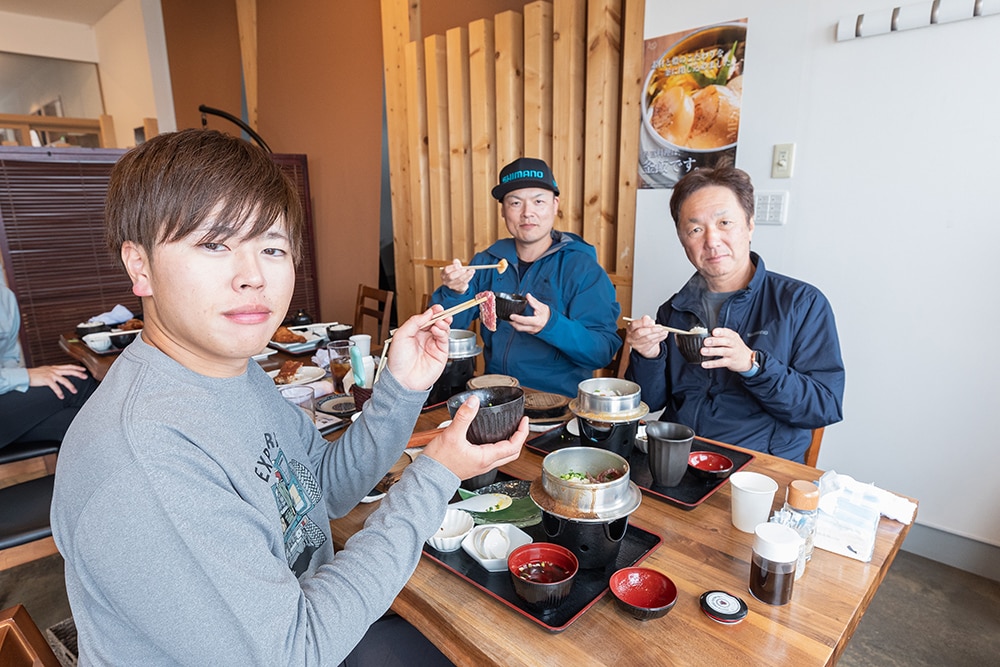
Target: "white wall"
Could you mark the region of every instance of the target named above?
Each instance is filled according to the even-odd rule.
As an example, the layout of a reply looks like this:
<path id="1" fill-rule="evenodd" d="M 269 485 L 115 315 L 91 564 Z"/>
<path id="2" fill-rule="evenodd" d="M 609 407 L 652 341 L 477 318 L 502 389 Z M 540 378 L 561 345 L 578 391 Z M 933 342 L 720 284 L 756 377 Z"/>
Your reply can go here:
<path id="1" fill-rule="evenodd" d="M 833 469 L 920 500 L 918 524 L 1000 547 L 1000 487 L 987 476 L 1000 467 L 999 432 L 993 420 L 1000 407 L 1000 347 L 995 343 L 1000 317 L 992 289 L 1000 280 L 996 153 L 1000 150 L 1000 124 L 994 121 L 1000 98 L 993 74 L 1000 15 L 837 43 L 833 37 L 839 18 L 895 7 L 893 0 L 719 0 L 709 3 L 648 0 L 645 38 L 742 17 L 749 17 L 743 102 L 737 165 L 750 173 L 758 190 L 789 190 L 789 217 L 785 227 L 756 227 L 753 245 L 771 268 L 820 286 L 835 307 L 847 373 L 844 422 L 827 428 L 819 463 L 822 469 Z M 670 191 L 642 190 L 638 192 L 634 316 L 651 313 L 693 272 L 679 247 L 667 207 Z M 773 143 L 796 143 L 794 178 L 769 179 Z"/>
<path id="2" fill-rule="evenodd" d="M 161 11 L 159 0 L 123 0 L 93 27 L 68 22 L 0 12 L 0 43 L 3 51 L 97 63 L 99 68 L 105 112 L 114 118 L 117 147 L 123 148 L 135 145 L 133 128 L 141 126 L 145 117 L 157 118 L 160 132 L 176 129 Z"/>

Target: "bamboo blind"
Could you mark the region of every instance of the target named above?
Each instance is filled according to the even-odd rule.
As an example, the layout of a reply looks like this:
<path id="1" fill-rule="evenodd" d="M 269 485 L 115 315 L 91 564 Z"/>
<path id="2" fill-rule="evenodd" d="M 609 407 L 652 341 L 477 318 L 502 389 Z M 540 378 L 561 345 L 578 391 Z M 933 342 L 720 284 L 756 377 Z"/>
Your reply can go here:
<path id="1" fill-rule="evenodd" d="M 77 324 L 121 304 L 138 314 L 141 310 L 141 301 L 131 293 L 131 283 L 119 261 L 111 256 L 104 242 L 104 205 L 111 168 L 125 151 L 97 149 L 64 149 L 0 148 L 0 246 L 7 283 L 17 296 L 22 320 L 20 338 L 26 362 L 32 367 L 68 361 L 58 345 L 59 334 L 72 332 Z M 307 218 L 303 258 L 296 275 L 296 285 L 289 313 L 301 308 L 317 317 L 319 311 L 307 165 L 305 155 L 272 155 L 273 160 L 294 180 Z"/>
<path id="2" fill-rule="evenodd" d="M 420 0 L 381 0 L 398 310 L 401 319 L 419 310 L 424 296 L 438 286 L 438 267 L 457 257 L 464 262 L 499 238 L 509 236 L 490 192 L 502 167 L 519 156 L 541 157 L 551 165 L 561 190 L 558 229 L 577 233 L 596 247 L 600 263 L 612 277 L 624 314 L 630 313 L 639 121 L 637 106 L 641 91 L 643 0 L 554 0 L 527 3 L 521 12 L 509 11 L 449 29 L 445 35 L 420 36 Z"/>

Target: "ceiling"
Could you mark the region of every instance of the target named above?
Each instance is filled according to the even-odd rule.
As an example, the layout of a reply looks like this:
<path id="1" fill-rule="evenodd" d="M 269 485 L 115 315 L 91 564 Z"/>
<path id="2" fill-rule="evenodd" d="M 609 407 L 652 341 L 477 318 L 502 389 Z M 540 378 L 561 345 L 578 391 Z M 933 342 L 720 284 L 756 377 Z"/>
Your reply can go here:
<path id="1" fill-rule="evenodd" d="M 89 25 L 93 25 L 123 0 L 0 0 L 0 11 L 33 16 L 49 19 L 54 19 Z"/>

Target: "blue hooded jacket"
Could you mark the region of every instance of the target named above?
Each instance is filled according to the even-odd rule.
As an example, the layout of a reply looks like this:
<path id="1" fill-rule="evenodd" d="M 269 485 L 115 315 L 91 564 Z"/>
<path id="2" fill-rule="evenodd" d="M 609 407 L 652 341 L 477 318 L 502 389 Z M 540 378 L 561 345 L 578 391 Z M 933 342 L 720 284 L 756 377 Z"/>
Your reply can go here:
<path id="1" fill-rule="evenodd" d="M 729 297 L 720 309 L 718 325 L 739 332 L 746 344 L 757 353 L 760 371 L 750 379 L 723 368 L 708 370 L 685 361 L 671 336 L 663 342 L 658 356 L 650 360 L 632 351 L 627 376 L 641 385 L 643 399 L 653 411 L 665 407 L 661 420 L 690 425 L 698 435 L 802 462 L 813 429 L 841 421 L 845 374 L 834 317 L 830 304 L 820 291 L 807 283 L 766 271 L 763 260 L 755 253 L 750 253 L 757 270 L 748 286 Z M 706 282 L 698 273 L 657 311 L 656 322 L 685 330 L 709 322 L 699 296 Z"/>
<path id="2" fill-rule="evenodd" d="M 574 233 L 552 231 L 552 246 L 527 269 L 522 280 L 518 275 L 518 259 L 513 238 L 501 239 L 473 257 L 471 265 L 495 264 L 505 258 L 510 266 L 503 274 L 493 271 L 476 271 L 467 291 L 461 295 L 445 286 L 438 287 L 431 301 L 450 308 L 486 290 L 522 295 L 529 293 L 550 308 L 550 317 L 545 327 L 535 335 L 515 331 L 508 321 L 498 321 L 495 333 L 481 326 L 486 372 L 512 375 L 525 387 L 575 397 L 580 382 L 593 376 L 593 370 L 607 366 L 623 342 L 617 332 L 617 321 L 620 311 L 613 286 L 607 274 L 597 261 L 595 249 Z M 479 309 L 470 309 L 454 316 L 452 328 L 468 328 L 479 313 Z M 525 314 L 533 314 L 530 305 Z"/>

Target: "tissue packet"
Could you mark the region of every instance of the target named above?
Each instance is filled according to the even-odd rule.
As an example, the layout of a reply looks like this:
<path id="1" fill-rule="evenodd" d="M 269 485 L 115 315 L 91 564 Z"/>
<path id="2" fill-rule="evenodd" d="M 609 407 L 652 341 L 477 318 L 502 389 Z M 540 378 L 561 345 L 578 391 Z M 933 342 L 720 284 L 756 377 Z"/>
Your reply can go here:
<path id="1" fill-rule="evenodd" d="M 817 519 L 814 546 L 829 551 L 853 558 L 863 562 L 868 562 L 872 559 L 880 516 L 879 508 L 868 505 L 851 490 L 848 489 L 826 499 L 821 497 Z"/>

